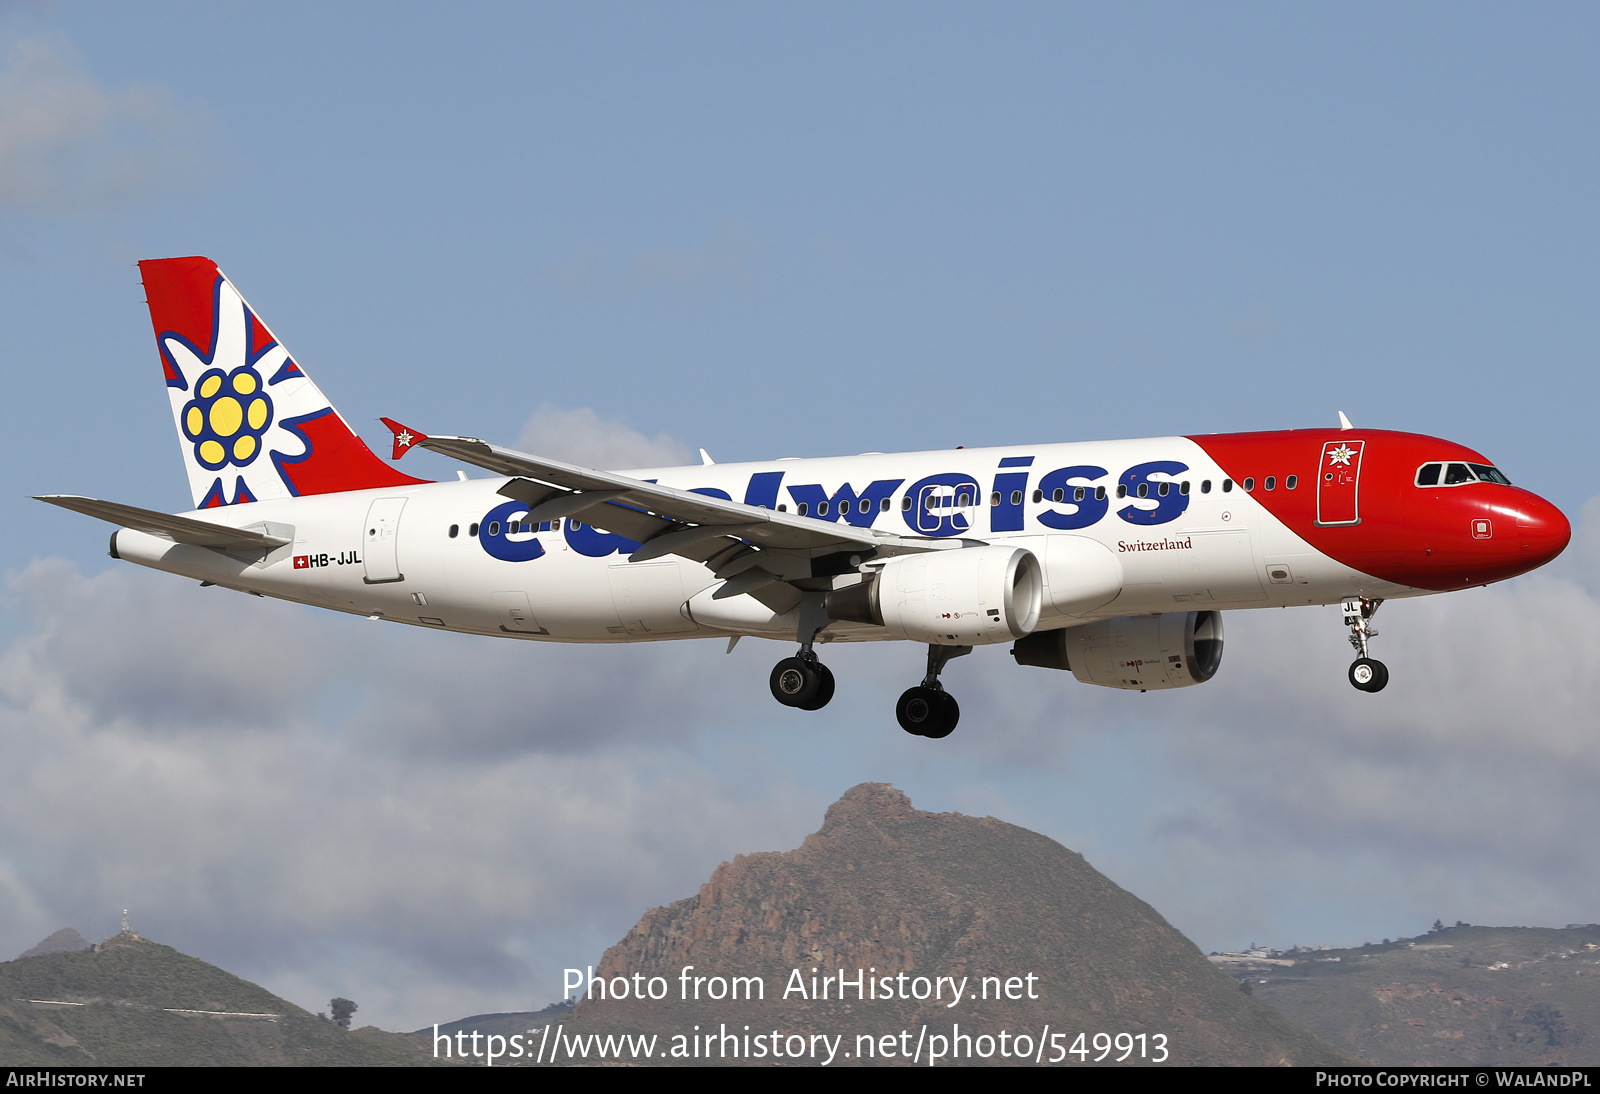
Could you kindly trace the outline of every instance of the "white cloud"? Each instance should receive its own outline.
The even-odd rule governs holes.
[[[1580,580],[1536,574],[1490,588],[1386,604],[1378,616],[1374,653],[1391,668],[1391,684],[1379,695],[1360,694],[1347,684],[1343,670],[1351,656],[1335,608],[1231,614],[1227,656],[1219,679],[1183,695],[1185,710],[1164,712],[1159,720],[1164,781],[1182,783],[1176,802],[1152,809],[1147,833],[1162,851],[1125,882],[1197,936],[1235,945],[1253,915],[1262,932],[1293,930],[1294,918],[1384,923],[1372,936],[1419,931],[1436,916],[1480,922],[1561,924],[1600,919],[1600,847],[1589,835],[1600,828],[1600,722],[1600,598]],[[1591,518],[1575,545],[1581,559],[1600,530]],[[1279,936],[1281,945],[1319,940]],[[1308,916],[1306,905],[1326,905]]]
[[[608,469],[641,469],[682,465],[698,461],[687,445],[663,433],[650,438],[613,419],[605,419],[589,408],[565,409],[543,403],[523,427],[516,445],[519,449],[589,467]]]
[[[59,560],[37,563],[12,581],[33,623],[0,658],[0,946],[17,953],[64,923],[108,932],[119,909],[131,908],[135,928],[315,1007],[335,993],[358,999],[365,1020],[406,1028],[475,1011],[535,1007],[560,996],[560,968],[593,960],[649,906],[690,894],[715,862],[751,847],[784,843],[799,814],[791,796],[764,785],[761,815],[749,815],[749,790],[725,784],[684,750],[691,733],[717,720],[719,652],[702,643],[585,649],[458,640],[191,586],[169,576],[121,569],[87,579]]]
[[[42,33],[13,40],[0,58],[0,207],[63,210],[97,209],[173,189],[188,190],[207,181],[214,173],[207,147],[213,125],[204,111],[178,103],[167,88],[150,83],[112,91],[95,81],[70,43],[58,33]]]
[[[780,710],[765,693],[765,674],[784,644],[743,643],[731,658],[709,641],[576,648],[442,635],[250,598],[127,567],[91,578],[50,560],[14,577],[14,596],[27,617],[0,662],[0,949],[17,953],[62,925],[106,929],[124,906],[142,931],[314,1007],[338,993],[362,1003],[361,1018],[392,1028],[554,999],[561,967],[593,960],[650,906],[691,895],[718,861],[735,853],[792,847],[821,820],[821,805],[857,781],[890,779],[922,807],[987,812],[1056,835],[1206,946],[1357,941],[1423,929],[1433,919],[1549,924],[1600,919],[1600,851],[1588,836],[1600,823],[1593,786],[1600,775],[1600,598],[1569,577],[1534,575],[1485,590],[1385,604],[1374,649],[1394,673],[1385,693],[1358,694],[1343,676],[1350,656],[1336,608],[1232,613],[1222,674],[1203,687],[1143,696],[1082,686],[1065,675],[1016,667],[1000,648],[953,661],[946,676],[966,712],[956,735],[940,743],[909,739],[892,724],[892,699],[922,673],[915,647],[823,648],[840,682],[834,705],[813,715]]]

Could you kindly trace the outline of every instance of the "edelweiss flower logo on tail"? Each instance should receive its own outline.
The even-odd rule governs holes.
[[[248,467],[261,452],[261,438],[272,419],[271,399],[263,393],[261,376],[247,365],[227,374],[216,368],[202,375],[196,389],[197,397],[185,406],[181,419],[185,433],[194,444],[195,458],[209,470],[220,470],[229,464]]]
[[[290,408],[301,413],[331,410],[326,401],[251,311],[230,283],[220,275],[215,279],[213,332],[209,354],[180,332],[166,331],[157,337],[168,372],[169,392],[180,433],[186,441],[185,454],[198,507],[293,496],[293,484],[282,474],[280,461],[303,460],[311,451],[303,433],[284,427],[283,411]]]
[[[141,262],[151,315],[196,508],[330,492],[407,485],[423,481],[400,474],[372,455],[211,260],[194,257]]]

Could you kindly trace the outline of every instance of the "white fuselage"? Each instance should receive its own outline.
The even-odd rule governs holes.
[[[1038,630],[1134,614],[1329,603],[1357,595],[1375,598],[1414,595],[1422,590],[1380,581],[1319,553],[1237,486],[1224,492],[1225,474],[1198,444],[1185,438],[1160,438],[663,468],[628,472],[631,476],[827,521],[841,521],[907,536],[956,537],[1028,548],[1043,566],[1047,588]],[[491,478],[255,502],[205,510],[192,516],[293,539],[262,557],[188,545],[123,528],[113,548],[119,558],[231,588],[414,625],[497,636],[570,642],[609,642],[750,634],[794,640],[795,613],[777,614],[747,594],[712,600],[718,581],[705,565],[672,555],[630,564],[632,545],[580,521],[508,533],[528,508],[495,492],[508,480]],[[890,638],[882,627],[834,621],[819,641]],[[1139,466],[1150,496],[1117,497],[1118,480]],[[861,579],[849,568],[827,580],[838,587]],[[1160,462],[1182,470],[1147,470]]]

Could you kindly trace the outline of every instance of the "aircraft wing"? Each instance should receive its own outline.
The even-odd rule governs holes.
[[[422,447],[514,479],[498,492],[530,505],[529,523],[569,516],[641,543],[629,561],[642,561],[671,553],[704,563],[736,546],[752,546],[769,555],[798,554],[808,558],[849,550],[878,556],[963,547],[972,540],[924,539],[798,516],[511,450],[474,438],[425,435],[383,418],[395,435],[396,459],[411,447]],[[774,558],[750,561],[724,575],[731,559],[719,560],[718,577],[731,576],[754,564],[780,561]]]
[[[269,550],[290,543],[289,539],[251,530],[235,528],[182,516],[177,516],[114,502],[70,495],[46,495],[35,499],[128,528],[164,537],[179,543],[229,550]]]

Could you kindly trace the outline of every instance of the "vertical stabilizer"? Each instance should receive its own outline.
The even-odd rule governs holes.
[[[400,474],[373,454],[306,375],[211,260],[199,256],[141,261],[139,266],[196,509],[285,497],[416,484],[424,481]]]

